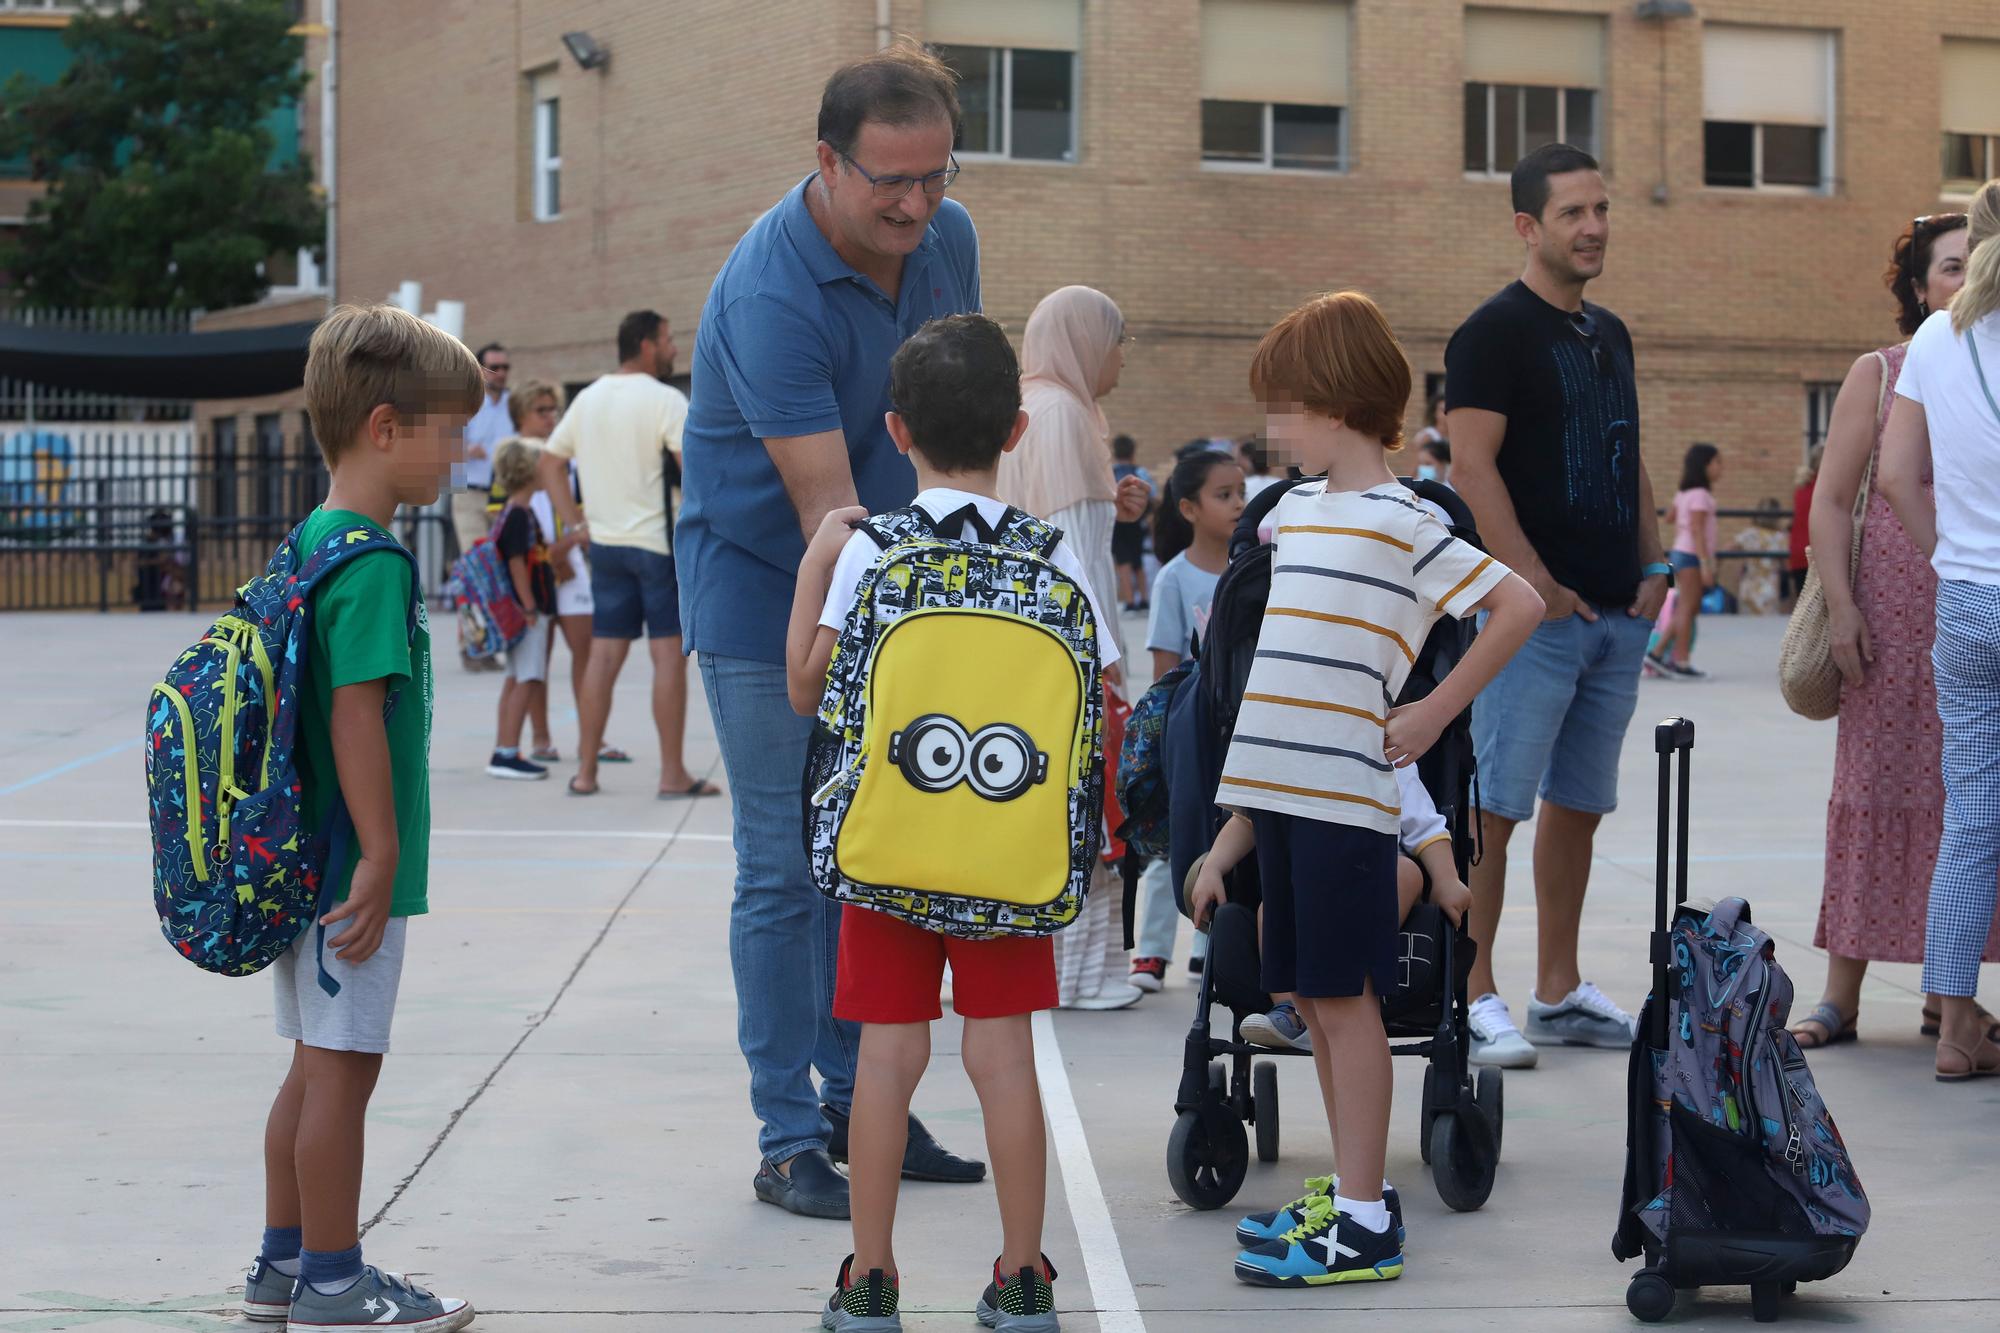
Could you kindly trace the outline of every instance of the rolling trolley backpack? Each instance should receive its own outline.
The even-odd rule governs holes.
[[[1629,1068],[1628,1153],[1622,1205],[1611,1250],[1621,1261],[1644,1255],[1646,1265],[1628,1284],[1627,1306],[1641,1321],[1656,1322],[1671,1312],[1678,1287],[1749,1285],[1755,1319],[1769,1323],[1797,1282],[1830,1279],[1847,1265],[1871,1212],[1841,1137],[1787,1026],[1794,988],[1743,898],[1727,898],[1707,909],[1687,901],[1688,796],[1693,723],[1673,718],[1655,729],[1660,772],[1656,928],[1652,938],[1653,990],[1641,1014]],[[1671,912],[1668,897],[1668,839],[1675,758],[1679,758],[1675,888]]]

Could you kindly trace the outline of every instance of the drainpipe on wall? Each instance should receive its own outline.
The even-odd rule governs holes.
[[[324,25],[327,30],[327,54],[322,64],[320,83],[321,113],[320,169],[325,198],[325,263],[324,280],[329,308],[334,304],[337,287],[337,206],[336,173],[337,136],[338,24],[338,0],[322,0]]]
[[[878,50],[889,48],[893,40],[893,31],[891,19],[891,0],[876,0],[876,38]]]

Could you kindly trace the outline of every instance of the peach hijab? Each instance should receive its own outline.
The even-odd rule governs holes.
[[[1124,333],[1124,319],[1117,305],[1106,295],[1087,286],[1073,285],[1058,289],[1040,301],[1026,324],[1022,346],[1022,403],[1030,421],[1016,449],[1001,458],[998,487],[1003,500],[1044,519],[1085,501],[1115,502],[1116,487],[1111,468],[1108,422],[1096,399],[1096,387],[1105,365]]]

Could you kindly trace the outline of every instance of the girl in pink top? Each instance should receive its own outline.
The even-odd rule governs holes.
[[[1673,570],[1674,594],[1671,605],[1663,611],[1662,628],[1647,656],[1653,671],[1671,679],[1702,679],[1706,675],[1689,663],[1703,590],[1716,585],[1717,511],[1712,488],[1723,474],[1721,451],[1712,444],[1696,443],[1686,453],[1680,487],[1669,507],[1667,517],[1676,524],[1676,533],[1667,559]]]

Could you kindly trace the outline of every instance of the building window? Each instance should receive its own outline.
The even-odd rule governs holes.
[[[1970,194],[1983,182],[2000,174],[2000,41],[1947,38],[1943,40],[1941,61],[1943,153],[1942,174],[1946,193]]]
[[[1081,18],[1079,0],[1018,0],[1003,6],[979,0],[928,0],[925,11],[926,36],[941,59],[958,74],[962,122],[954,150],[961,156],[1064,162],[1077,161],[1078,50]]]
[[[1806,384],[1804,451],[1809,460],[1812,451],[1824,443],[1830,424],[1834,404],[1841,386],[1840,382],[1811,382]]]
[[[1478,176],[1506,176],[1523,155],[1548,143],[1564,142],[1596,155],[1598,142],[1599,91],[1603,80],[1604,26],[1600,16],[1469,8],[1465,14],[1464,170]]]
[[[1202,0],[1202,163],[1218,169],[1340,172],[1347,169],[1349,6],[1324,0]]]
[[[1833,181],[1834,36],[1822,31],[1709,24],[1704,30],[1704,183],[1710,187],[1830,192]]]
[[[536,75],[531,79],[533,216],[537,221],[552,221],[561,217],[561,178],[562,172],[560,104],[555,77],[551,74]]]

